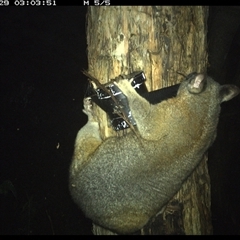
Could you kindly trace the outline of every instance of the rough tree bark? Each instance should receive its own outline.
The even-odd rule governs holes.
[[[185,7],[177,6],[126,6],[122,7],[118,6],[89,7],[87,17],[87,35],[89,72],[103,83],[121,74],[127,74],[133,71],[142,70],[146,73],[147,80],[146,84],[149,91],[176,84],[182,80],[182,76],[177,73],[178,72],[185,74],[195,71],[202,72],[206,71],[207,61],[206,41],[208,8],[201,6],[189,6]],[[183,185],[181,189],[168,204],[169,205],[163,213],[159,215],[138,233],[142,234],[212,234],[210,203],[210,183],[207,166],[207,157],[205,156],[199,166]],[[108,124],[107,116],[100,108],[96,108],[101,119],[100,125],[102,137],[104,138],[116,134]],[[112,233],[98,226],[94,225],[93,230],[94,234],[110,234]]]

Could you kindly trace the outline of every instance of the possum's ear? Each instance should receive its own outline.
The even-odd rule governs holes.
[[[189,80],[188,87],[188,91],[191,93],[199,93],[203,91],[205,87],[206,83],[206,76],[203,74],[194,74]]]
[[[237,86],[233,85],[222,85],[220,88],[219,95],[220,93],[221,102],[227,101],[231,100],[231,99],[239,94],[240,90]]]

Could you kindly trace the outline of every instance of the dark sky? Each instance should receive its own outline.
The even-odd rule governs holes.
[[[71,199],[67,188],[68,180],[68,170],[73,150],[75,136],[80,127],[86,122],[87,118],[82,112],[82,99],[88,83],[80,71],[87,68],[85,25],[86,7],[58,7],[54,8],[14,7],[0,8],[0,57],[1,67],[0,71],[1,77],[1,144],[0,183],[6,184],[7,193],[0,195],[2,201],[0,206],[1,216],[0,234],[69,234],[73,233],[80,234],[89,233],[90,227],[81,227],[80,216],[77,208]],[[13,196],[12,191],[16,191],[16,197]]]
[[[0,121],[1,125],[0,172],[0,234],[91,234],[91,221],[86,219],[71,199],[68,189],[68,170],[72,156],[75,137],[78,131],[88,119],[82,112],[82,100],[87,87],[87,80],[80,71],[87,68],[87,50],[85,31],[86,7],[8,7],[0,8],[0,44],[1,116]],[[239,181],[239,149],[239,117],[224,109],[239,107],[239,101],[233,100],[223,106],[223,116],[220,120],[218,139],[214,145],[218,150],[210,155],[217,158],[224,154],[229,163],[233,162],[231,168],[221,167],[222,175],[216,174],[213,192],[217,187],[221,188],[225,184],[231,193],[225,197],[235,200],[234,204],[227,204],[233,207],[225,212],[240,213],[240,209],[236,209],[240,200]],[[239,56],[233,55],[229,58],[231,63],[229,68],[233,76],[232,64],[237,69],[235,62],[239,61]],[[236,226],[239,222],[239,214],[223,216],[221,217],[228,219],[233,215]],[[239,40],[231,49],[234,55],[240,49]],[[210,166],[214,176],[216,165]],[[229,183],[221,179],[233,179]],[[232,127],[232,131],[223,131]],[[222,208],[221,202],[217,209]],[[225,228],[223,223],[219,228]],[[217,184],[222,180],[223,184]],[[234,193],[239,192],[239,196]]]

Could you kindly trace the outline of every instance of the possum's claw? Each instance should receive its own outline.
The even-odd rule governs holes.
[[[86,97],[85,99],[84,97],[83,103],[84,109],[82,111],[88,116],[88,120],[91,121],[95,121],[95,119],[93,113],[93,106],[91,97]]]
[[[83,104],[84,107],[83,112],[87,115],[92,114],[92,102],[91,97],[86,97],[85,99],[84,97]]]

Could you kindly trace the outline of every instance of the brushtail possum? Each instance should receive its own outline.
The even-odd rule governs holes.
[[[122,80],[115,83],[127,97],[129,106],[136,123],[138,135],[133,130],[122,136],[110,137],[103,141],[100,136],[98,123],[92,111],[91,98],[84,99],[84,111],[88,116],[88,122],[77,134],[73,158],[70,168],[70,180],[69,187],[73,199],[82,210],[94,223],[119,234],[125,234],[132,233],[140,229],[154,216],[161,210],[181,187],[184,181],[191,173],[201,160],[203,155],[213,142],[215,140],[221,102],[230,100],[239,93],[239,88],[233,85],[220,85],[207,75],[195,73],[186,78],[180,85],[176,96],[153,105],[133,89],[131,85],[131,80]]]

